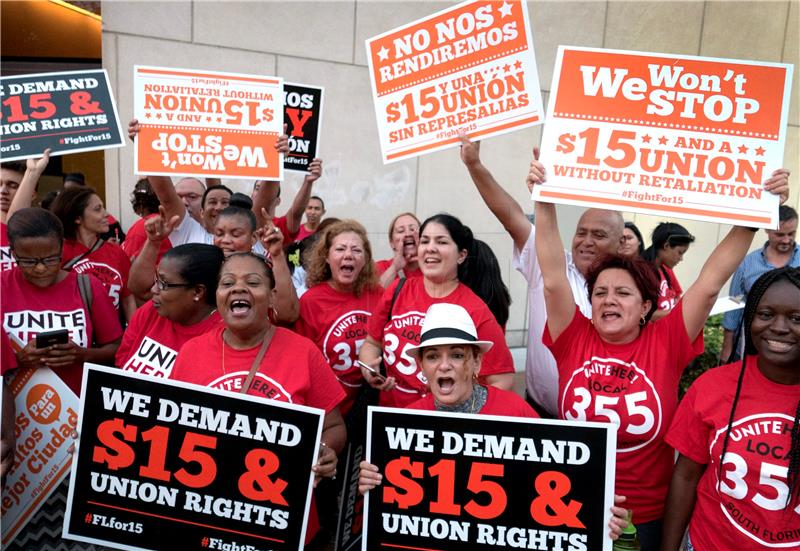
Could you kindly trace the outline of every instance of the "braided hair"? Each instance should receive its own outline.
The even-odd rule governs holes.
[[[722,468],[730,437],[730,432],[734,421],[736,409],[742,386],[748,358],[758,352],[753,342],[751,332],[751,325],[760,302],[768,288],[778,281],[785,280],[800,289],[800,269],[786,266],[765,273],[757,279],[750,289],[743,316],[743,324],[745,336],[745,348],[741,363],[737,384],[721,452],[717,475],[717,491],[722,478]],[[797,405],[791,433],[790,450],[788,454],[788,466],[787,483],[789,491],[787,497],[786,508],[790,507],[797,500],[800,493],[800,400]]]

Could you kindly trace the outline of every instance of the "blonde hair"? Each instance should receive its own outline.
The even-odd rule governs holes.
[[[388,235],[389,243],[392,244],[394,230],[394,226],[398,219],[404,216],[408,216],[413,218],[417,222],[418,229],[421,224],[420,220],[416,217],[414,213],[408,212],[404,212],[395,216],[391,221],[389,226]]]
[[[365,229],[358,221],[347,219],[335,223],[327,227],[314,245],[310,252],[307,270],[306,284],[309,289],[314,286],[329,281],[332,277],[332,272],[327,262],[327,257],[334,240],[338,235],[349,232],[354,233],[360,237],[363,243],[365,264],[354,283],[353,292],[355,296],[360,296],[365,289],[377,287],[378,283],[373,261],[371,246]]]

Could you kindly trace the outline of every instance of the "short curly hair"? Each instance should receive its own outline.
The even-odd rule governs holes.
[[[306,284],[309,289],[314,286],[329,281],[332,277],[332,272],[327,262],[328,254],[335,238],[342,233],[352,232],[359,236],[363,243],[365,264],[354,283],[353,292],[355,296],[360,296],[364,290],[374,288],[378,286],[371,247],[366,230],[358,221],[347,219],[333,224],[325,229],[311,250],[308,265]]]
[[[590,301],[599,275],[604,271],[610,269],[620,269],[629,273],[641,295],[643,301],[651,301],[651,307],[645,317],[645,321],[649,321],[658,306],[658,302],[660,282],[653,264],[643,259],[637,255],[632,257],[624,257],[616,255],[606,255],[596,259],[589,269],[586,279],[588,294]]]

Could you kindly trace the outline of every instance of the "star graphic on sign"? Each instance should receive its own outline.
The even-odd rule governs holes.
[[[498,11],[501,13],[503,18],[507,16],[510,16],[511,14],[512,5],[506,2],[505,1]]]
[[[664,136],[663,136],[658,139],[660,145],[666,145],[668,141],[668,139]]]
[[[517,60],[514,64],[515,71],[521,69],[522,65],[521,61]]]
[[[149,119],[151,118],[151,114],[149,112],[145,114],[145,119]]]
[[[384,45],[378,52],[379,59],[382,61],[386,61],[388,58],[389,51]]]
[[[651,139],[652,138],[648,135],[646,134],[642,136],[642,142],[645,143],[650,143]]]
[[[512,67],[508,64],[505,64],[503,67],[504,72],[506,73],[510,72],[511,68]]]
[[[738,147],[738,149],[739,153],[743,154],[747,154],[748,153],[748,149],[746,145],[742,145]]]
[[[218,122],[216,123],[221,123],[222,121],[222,117],[217,117],[216,121]]]
[[[156,114],[156,118],[159,119],[163,118],[162,117],[162,115],[160,112]]]
[[[207,122],[211,122],[212,121],[212,117],[210,116],[206,116],[206,120]]]
[[[765,153],[765,149],[761,147],[759,147],[755,149],[756,155],[763,156]]]

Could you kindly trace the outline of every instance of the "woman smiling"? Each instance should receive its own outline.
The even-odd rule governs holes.
[[[79,187],[62,191],[51,205],[51,210],[60,220],[64,228],[64,238],[63,260],[65,269],[70,269],[78,273],[90,273],[99,279],[105,287],[117,310],[122,310],[126,320],[130,321],[136,309],[135,299],[128,288],[129,273],[131,264],[128,257],[119,245],[102,239],[101,235],[108,232],[109,225],[106,211],[102,200],[93,189],[86,187]]]
[[[689,523],[689,550],[799,548],[800,544],[800,377],[800,271],[794,268],[781,268],[763,274],[751,288],[744,314],[746,354],[742,361],[710,370],[695,381],[682,401],[666,439],[679,453],[673,474],[666,509],[662,550],[677,551]]]
[[[250,394],[270,400],[276,400],[323,409],[326,413],[323,426],[320,459],[313,469],[317,477],[333,477],[336,473],[337,454],[343,449],[346,439],[346,431],[338,406],[344,397],[344,393],[322,355],[311,341],[288,330],[272,325],[268,317],[275,297],[273,272],[263,258],[251,253],[234,253],[226,258],[221,267],[215,302],[224,323],[215,329],[185,343],[178,355],[172,375],[174,379],[217,389]],[[318,526],[313,512],[307,533],[307,542],[316,533]]]
[[[471,289],[478,288],[479,279],[487,274],[486,259],[480,255],[471,231],[456,218],[447,214],[438,214],[426,220],[422,225],[417,257],[424,277],[397,281],[386,290],[370,321],[369,334],[359,354],[360,360],[375,370],[380,364],[382,355],[386,368],[386,378],[379,377],[362,367],[362,374],[370,385],[381,390],[380,405],[403,407],[426,395],[426,378],[409,352],[419,344],[423,313],[433,304],[446,302],[462,305],[475,322],[480,339],[495,343],[484,359],[480,378],[482,382],[509,390],[513,381],[513,361],[501,327],[485,302]]]

